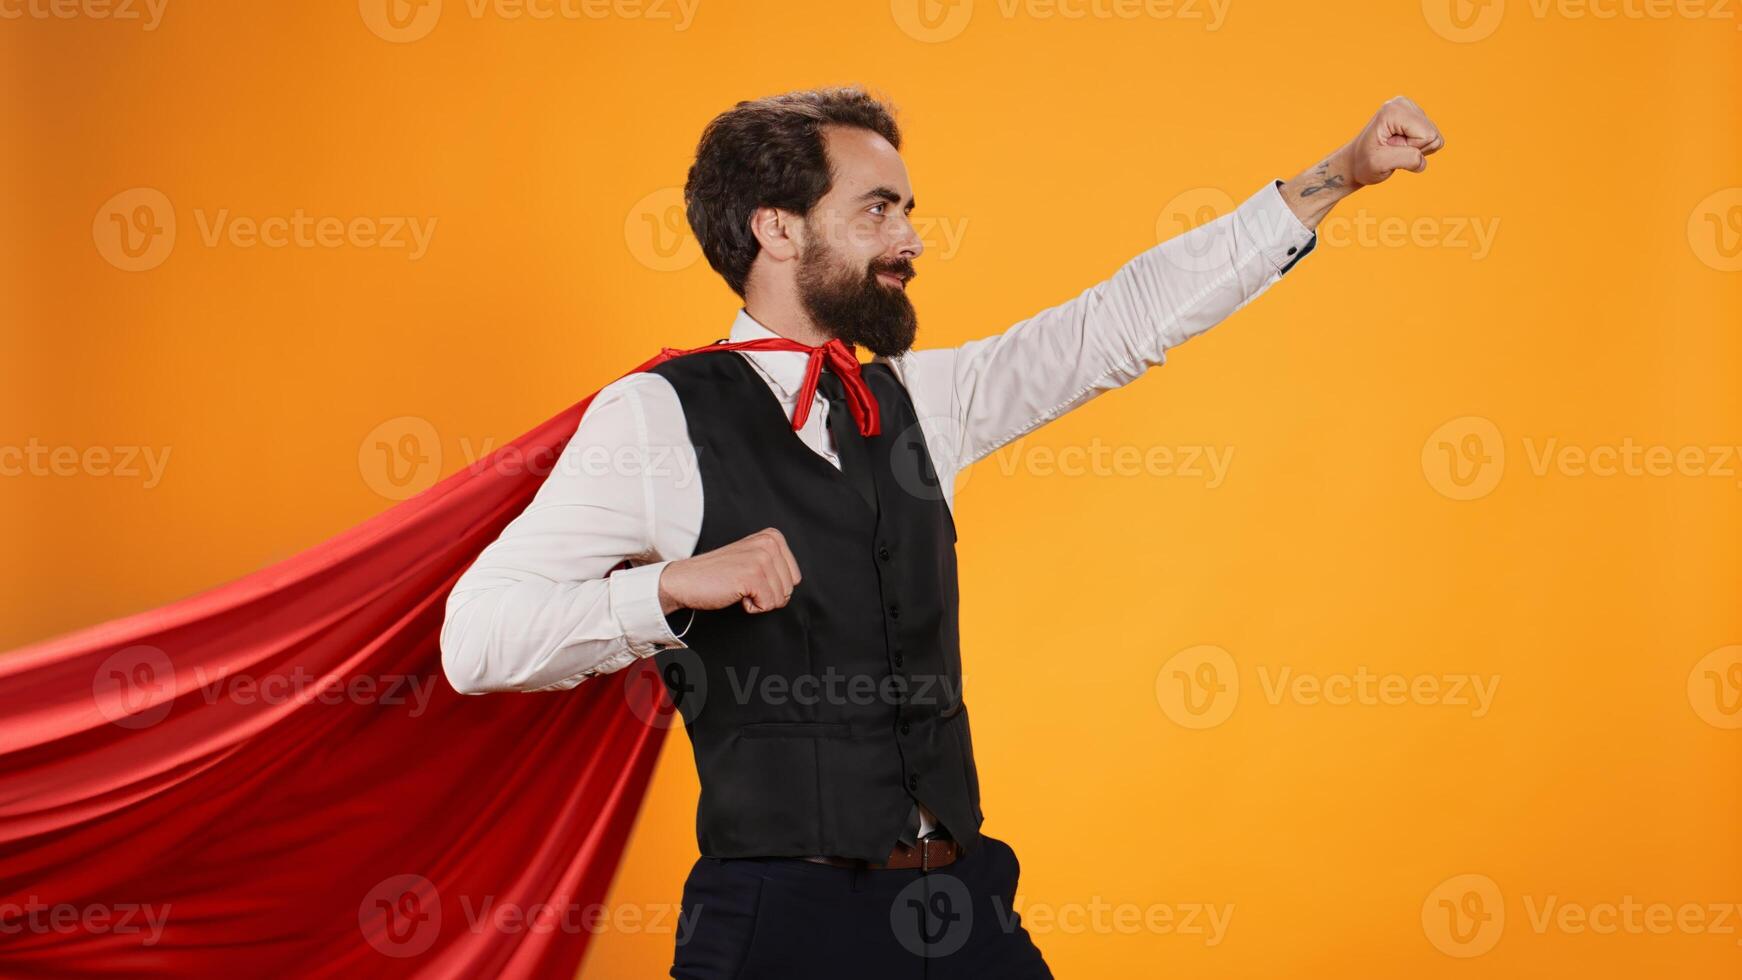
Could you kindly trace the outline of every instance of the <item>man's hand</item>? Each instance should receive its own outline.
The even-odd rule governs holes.
[[[780,531],[770,527],[712,551],[669,563],[660,574],[659,593],[663,611],[668,615],[680,608],[717,610],[738,602],[750,613],[766,612],[786,605],[794,588],[802,578],[794,557]]]
[[[1444,147],[1443,135],[1414,102],[1399,95],[1383,105],[1359,136],[1347,146],[1353,182],[1356,188],[1385,181],[1399,168],[1419,173],[1427,169],[1426,157]]]
[[[1427,169],[1426,157],[1443,148],[1446,141],[1436,125],[1409,99],[1400,95],[1384,103],[1358,136],[1315,166],[1285,183],[1282,189],[1284,200],[1307,227],[1314,228],[1339,200],[1361,187],[1383,182],[1399,169],[1419,173]]]

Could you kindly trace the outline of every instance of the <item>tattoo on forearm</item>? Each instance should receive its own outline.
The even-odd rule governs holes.
[[[1318,165],[1313,171],[1313,178],[1320,182],[1307,186],[1300,191],[1300,196],[1304,198],[1309,197],[1319,192],[1345,187],[1345,179],[1343,175],[1329,173],[1329,165],[1327,161]]]

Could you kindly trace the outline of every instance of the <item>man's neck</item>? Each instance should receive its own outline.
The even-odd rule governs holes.
[[[755,320],[764,327],[783,337],[808,345],[819,346],[828,342],[832,337],[817,327],[795,297],[769,297],[753,292],[745,299],[744,310]]]

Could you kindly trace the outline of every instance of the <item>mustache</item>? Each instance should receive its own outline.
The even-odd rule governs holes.
[[[900,259],[887,262],[873,263],[870,267],[868,275],[874,277],[880,273],[896,276],[906,281],[910,281],[918,276],[910,259]]]

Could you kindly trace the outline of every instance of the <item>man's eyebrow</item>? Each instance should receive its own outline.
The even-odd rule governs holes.
[[[895,191],[885,186],[878,186],[867,191],[859,196],[858,201],[880,200],[899,205],[902,197]],[[906,210],[913,210],[917,205],[917,199],[908,202]]]

